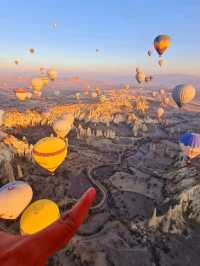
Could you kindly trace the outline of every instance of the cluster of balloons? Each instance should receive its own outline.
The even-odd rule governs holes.
[[[57,77],[57,71],[54,69],[49,69],[46,76],[37,77],[32,79],[31,82],[31,88],[32,88],[34,93],[37,97],[41,97],[43,88],[49,85],[49,80],[54,81]],[[15,92],[17,99],[21,101],[25,101],[27,99],[31,99],[32,97],[32,93],[30,92],[26,92],[26,90],[22,88],[19,88],[15,90]],[[44,71],[44,68],[42,68],[42,71]],[[40,70],[41,72],[41,67]]]
[[[20,223],[20,231],[22,235],[28,235],[36,233],[50,225],[60,217],[60,213],[57,204],[50,200],[43,199],[36,201],[31,204],[29,203],[32,201],[33,193],[31,186],[28,183],[20,181],[13,181],[15,182],[10,182],[0,188],[0,215],[1,219],[12,220],[16,220],[21,214]]]

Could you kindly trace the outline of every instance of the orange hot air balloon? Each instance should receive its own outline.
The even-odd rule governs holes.
[[[21,101],[25,101],[27,96],[27,95],[26,91],[22,88],[19,88],[15,90],[16,97]]]
[[[44,84],[42,79],[40,78],[34,78],[33,80],[32,78],[31,85],[34,91],[42,92],[41,91],[42,89]]]
[[[157,36],[154,40],[154,47],[157,52],[160,56],[164,53],[171,44],[171,40],[169,36],[167,35],[161,35]]]

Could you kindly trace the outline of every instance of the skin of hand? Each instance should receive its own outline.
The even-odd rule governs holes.
[[[35,234],[26,236],[14,235],[9,234],[4,232],[0,232],[0,266],[43,266],[47,263],[48,257],[52,255],[57,251],[67,245],[69,241],[73,236],[84,221],[88,213],[90,207],[95,199],[96,195],[96,190],[93,188],[89,188],[83,195],[80,199],[70,211],[63,214],[61,218],[43,230]]]

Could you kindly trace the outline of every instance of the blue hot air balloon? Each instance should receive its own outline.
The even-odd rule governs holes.
[[[181,135],[180,140],[180,144],[181,148],[186,156],[192,159],[200,155],[200,134],[194,133],[185,133]]]

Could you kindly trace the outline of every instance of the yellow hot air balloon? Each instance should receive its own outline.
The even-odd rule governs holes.
[[[160,59],[158,62],[159,66],[162,66],[164,63],[164,59]]]
[[[34,78],[33,80],[32,78],[31,85],[34,91],[36,91],[41,92],[41,91],[43,87],[43,80],[40,78]]]
[[[32,155],[35,162],[43,168],[47,170],[52,173],[59,167],[64,160],[67,154],[67,146],[65,142],[61,139],[56,137],[47,137],[38,141],[34,146]]]
[[[154,40],[154,47],[160,56],[162,55],[171,44],[171,40],[169,36],[167,35],[161,35],[157,36]]]
[[[57,78],[57,71],[54,69],[50,69],[47,71],[47,75],[50,80],[53,81]]]
[[[63,139],[64,139],[67,134],[68,134],[71,129],[71,125],[72,126],[69,122],[68,124],[67,121],[61,118],[59,120],[58,118],[55,122],[54,120],[53,127],[54,132],[57,134],[58,138],[59,137]]]
[[[157,118],[158,119],[159,119],[163,116],[165,111],[164,110],[162,107],[159,107],[157,110],[156,114]]]
[[[49,81],[48,77],[41,77],[41,78],[43,82],[43,86],[48,86],[49,82]]]
[[[27,96],[27,95],[26,91],[22,88],[19,88],[15,90],[16,97],[21,101],[25,101]]]
[[[38,232],[44,229],[54,222],[60,218],[60,212],[58,207],[56,203],[50,200],[46,199],[42,199],[34,202],[25,210],[21,217],[20,222],[20,231],[22,235],[30,235]]]
[[[32,98],[32,93],[31,92],[27,92],[26,95],[27,98],[30,99]]]
[[[32,193],[32,188],[27,183],[20,181],[13,181],[15,182],[10,182],[2,187],[0,189],[0,218],[5,219],[16,219],[22,212],[25,209],[32,199],[33,191]]]

